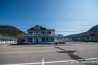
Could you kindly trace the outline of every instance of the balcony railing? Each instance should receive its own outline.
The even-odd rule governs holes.
[[[27,34],[27,36],[56,36],[63,37],[63,35],[55,34]]]

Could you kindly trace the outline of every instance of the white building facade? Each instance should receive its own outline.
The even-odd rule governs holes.
[[[17,39],[12,37],[0,36],[0,44],[17,44]]]
[[[28,34],[26,36],[26,42],[29,44],[35,44],[39,43],[37,44],[43,43],[48,44],[46,43],[50,43],[63,42],[64,40],[64,39],[63,35],[57,34],[55,34],[55,30],[53,29],[47,29],[44,27],[37,25],[36,26],[29,29],[28,30]]]
[[[68,41],[74,41],[87,42],[98,42],[98,36],[86,36],[84,37],[65,37],[65,41],[67,42]]]

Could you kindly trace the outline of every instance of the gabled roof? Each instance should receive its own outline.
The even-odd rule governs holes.
[[[47,29],[38,25],[36,25],[36,26],[29,29],[27,30],[45,30]]]
[[[36,25],[36,26],[29,29],[28,28],[28,32],[30,30],[55,30],[53,29],[46,29],[46,28],[39,25]]]

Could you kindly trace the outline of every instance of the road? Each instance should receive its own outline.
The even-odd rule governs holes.
[[[54,46],[56,45],[0,45],[0,65],[16,65],[14,64],[19,65],[98,65],[98,46],[97,42],[96,44],[91,43],[93,44],[86,43],[88,44],[72,44],[58,45]]]

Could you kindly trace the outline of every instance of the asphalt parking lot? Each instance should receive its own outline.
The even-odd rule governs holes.
[[[70,43],[62,45],[0,45],[0,65],[16,65],[14,64],[19,65],[98,65],[98,44],[96,43],[88,43],[84,44],[83,42],[83,44],[78,42],[79,43],[72,44],[73,42],[70,45]]]

